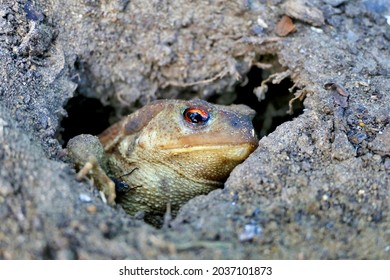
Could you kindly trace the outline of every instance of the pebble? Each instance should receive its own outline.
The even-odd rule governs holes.
[[[262,229],[259,225],[253,224],[246,224],[244,227],[244,228],[243,232],[240,233],[239,238],[240,242],[249,241],[251,240],[255,237],[260,235],[262,231]]]
[[[86,209],[89,214],[95,214],[97,212],[97,208],[96,206],[91,204],[91,205],[86,206]]]
[[[306,1],[302,0],[290,0],[288,1],[282,5],[282,8],[285,12],[285,14],[291,17],[310,24],[314,26],[320,26],[324,25],[325,21],[324,15],[323,15],[322,11],[316,8],[317,7],[309,6],[307,5]]]
[[[88,203],[92,201],[91,197],[88,195],[84,193],[80,193],[82,194],[79,194],[79,199],[83,202]]]

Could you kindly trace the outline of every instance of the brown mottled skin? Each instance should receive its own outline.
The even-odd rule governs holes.
[[[114,203],[114,198],[131,216],[142,210],[149,219],[163,216],[169,204],[174,215],[185,202],[198,195],[205,194],[222,186],[232,169],[247,158],[250,153],[257,147],[257,141],[251,121],[255,112],[244,105],[223,106],[211,104],[201,100],[159,100],[148,105],[111,126],[98,137],[83,134],[70,140],[67,147],[70,158],[81,168],[82,177],[88,173],[92,176],[94,182],[105,194],[109,203]]]

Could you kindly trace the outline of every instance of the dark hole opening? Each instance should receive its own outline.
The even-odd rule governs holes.
[[[277,126],[298,116],[303,113],[303,104],[299,101],[295,101],[293,104],[293,114],[291,115],[286,112],[289,110],[289,102],[295,95],[288,90],[294,85],[290,78],[283,79],[280,84],[276,84],[268,83],[268,90],[265,94],[265,100],[259,101],[257,97],[253,92],[255,88],[261,86],[263,70],[257,67],[253,67],[247,75],[248,81],[245,86],[236,86],[237,99],[233,102],[237,104],[246,104],[256,111],[257,113],[253,121],[255,129],[257,132],[259,137],[265,136],[275,130]]]
[[[106,129],[110,124],[110,118],[115,112],[114,108],[109,106],[105,106],[97,99],[84,97],[86,96],[78,95],[69,100],[65,108],[68,114],[68,117],[64,118],[61,123],[62,131],[59,137],[59,139],[64,147],[69,140],[75,136],[82,134],[88,134],[97,135]]]
[[[275,130],[277,126],[298,116],[304,111],[303,102],[296,100],[293,104],[293,115],[286,113],[289,109],[289,101],[294,98],[294,94],[288,90],[294,85],[290,78],[283,79],[280,84],[267,83],[268,89],[263,100],[259,101],[257,96],[254,93],[254,89],[260,86],[263,79],[268,77],[273,72],[266,71],[255,66],[253,66],[247,75],[247,79],[244,85],[240,84],[235,87],[235,92],[230,94],[234,96],[227,99],[224,95],[219,96],[215,96],[209,99],[210,102],[222,104],[227,104],[231,103],[238,104],[244,104],[254,109],[257,113],[253,121],[254,127],[259,137],[260,138],[270,133]],[[224,101],[229,99],[231,101]]]

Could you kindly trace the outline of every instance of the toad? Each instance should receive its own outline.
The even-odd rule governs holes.
[[[68,154],[79,170],[78,177],[80,179],[87,175],[93,178],[93,183],[104,193],[109,204],[119,203],[129,215],[134,215],[140,212],[144,213],[146,221],[155,221],[162,218],[169,208],[174,216],[180,207],[190,199],[198,195],[204,194],[221,187],[234,167],[245,160],[259,144],[251,122],[255,112],[245,105],[232,105],[228,106],[216,105],[200,100],[159,100],[149,104],[106,129],[99,137],[88,135],[80,135],[70,140],[67,146]]]

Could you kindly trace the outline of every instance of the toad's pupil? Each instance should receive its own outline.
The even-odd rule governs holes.
[[[205,120],[206,119],[202,117],[199,113],[195,112],[191,113],[189,113],[189,117],[191,121],[195,123],[204,122]]]
[[[203,124],[207,122],[209,118],[209,114],[207,111],[197,108],[189,108],[184,111],[184,118],[189,122],[196,124]]]

